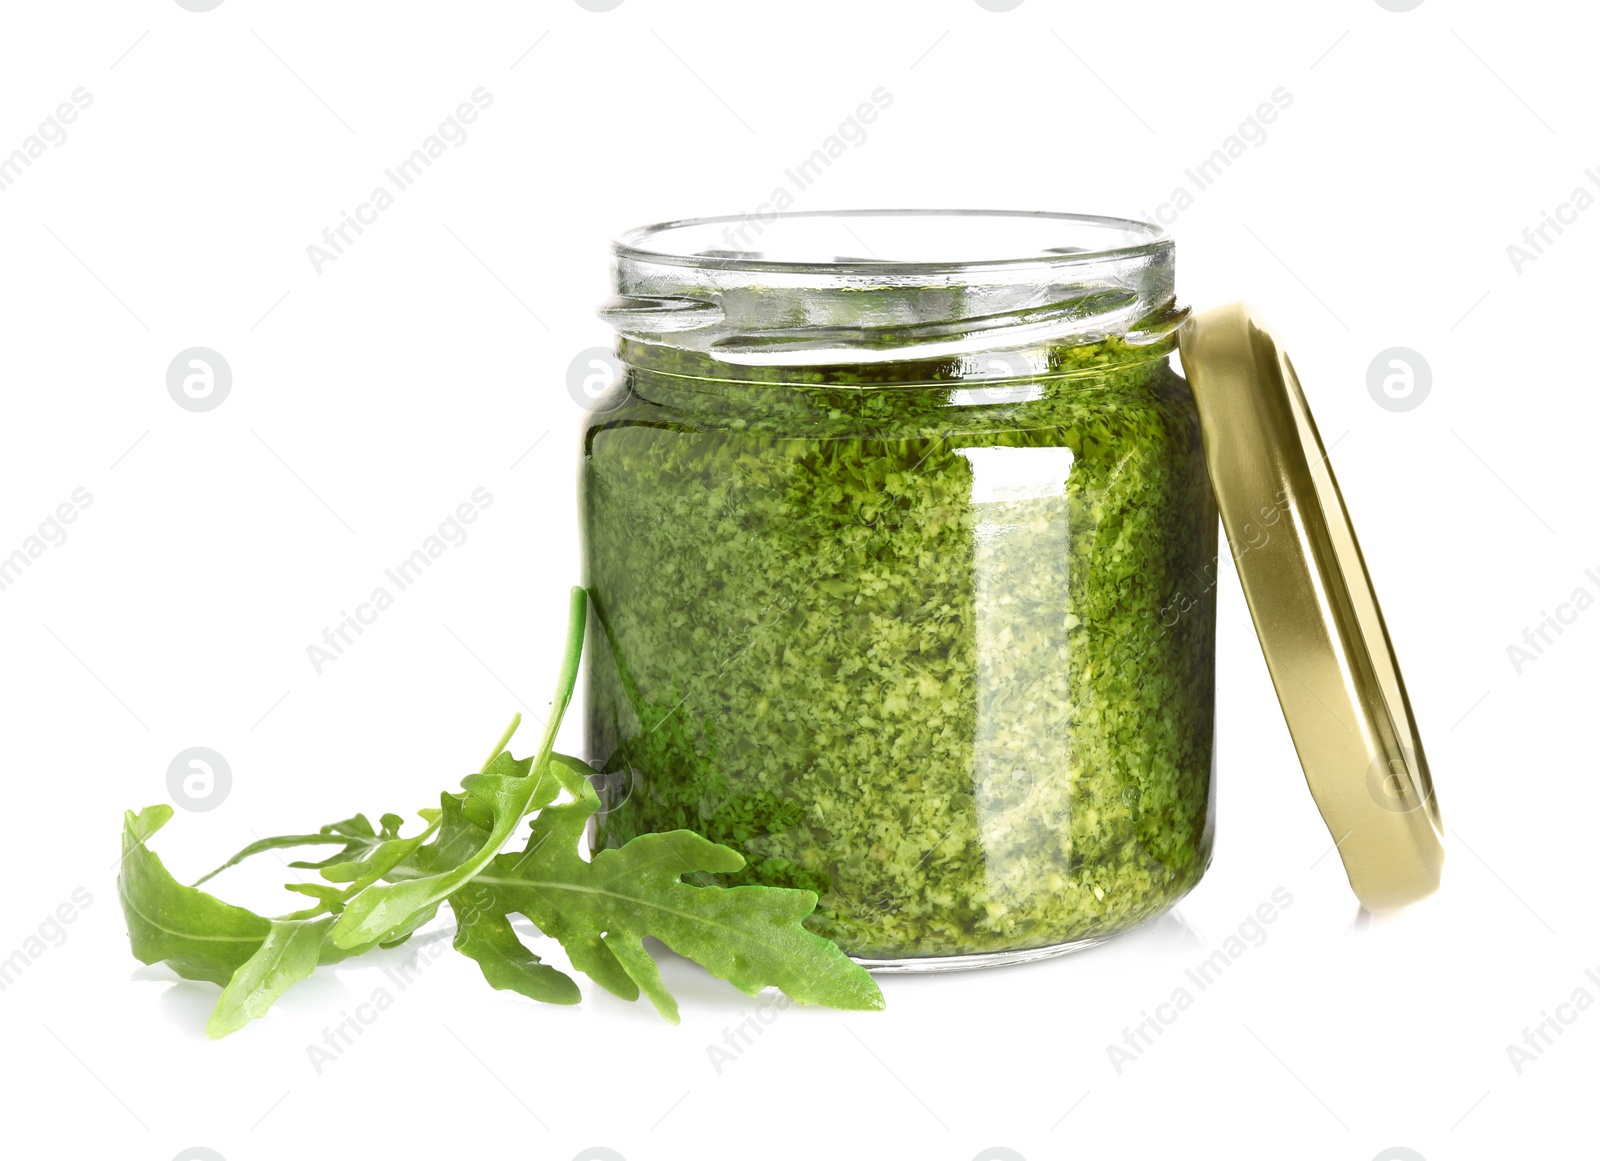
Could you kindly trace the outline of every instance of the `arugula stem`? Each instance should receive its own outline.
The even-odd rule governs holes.
[[[503,752],[520,725],[521,715],[519,711],[513,717],[509,725],[504,732],[484,763],[481,772],[487,773],[489,767],[498,756]]]
[[[587,616],[587,593],[581,586],[571,589],[567,638],[551,708],[538,752],[527,763],[527,773],[513,780],[505,775],[491,775],[487,764],[483,772],[463,779],[462,787],[492,813],[488,837],[474,854],[449,869],[409,881],[373,886],[352,897],[329,934],[333,944],[346,951],[365,943],[380,942],[414,916],[434,906],[470,881],[493,859],[529,810],[542,807],[564,788],[576,796],[584,793],[581,781],[570,784],[558,774],[551,774],[557,787],[535,806],[530,806],[543,788],[558,728],[571,699],[579,668]]]
[[[198,887],[224,871],[255,855],[269,850],[292,846],[315,845],[376,845],[380,840],[376,837],[369,839],[362,836],[328,833],[320,834],[276,836],[249,844],[224,863],[193,882],[191,887]]]

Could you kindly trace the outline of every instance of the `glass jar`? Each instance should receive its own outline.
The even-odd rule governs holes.
[[[616,297],[601,312],[617,327],[621,380],[591,411],[582,442],[580,488],[586,579],[595,615],[586,681],[587,749],[607,777],[595,841],[613,847],[640,833],[687,827],[743,853],[746,868],[715,881],[809,888],[820,900],[808,924],[875,969],[934,970],[1038,958],[1092,944],[1162,913],[1196,884],[1209,862],[1212,839],[1216,513],[1193,398],[1174,364],[1175,331],[1188,312],[1174,303],[1172,241],[1146,223],[1060,214],[890,211],[693,220],[636,229],[614,245]]]

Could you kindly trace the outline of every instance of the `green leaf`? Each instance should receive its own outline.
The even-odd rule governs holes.
[[[307,895],[317,900],[323,905],[322,909],[331,912],[341,907],[347,894],[345,890],[332,885],[317,883],[297,883],[285,884],[285,889],[293,892]]]
[[[612,933],[600,937],[605,947],[611,952],[618,964],[649,1000],[663,1018],[675,1025],[680,1022],[679,1010],[675,999],[666,988],[657,964],[640,943]]]
[[[438,830],[439,812],[424,809],[418,813],[429,825],[419,834],[406,838],[398,837],[399,816],[385,815],[386,826],[380,841],[365,848],[354,858],[342,861],[326,861],[319,867],[322,877],[331,882],[352,884],[345,891],[347,898],[388,876],[389,872],[409,858]],[[394,827],[387,825],[389,819],[394,819]]]
[[[459,924],[453,945],[456,950],[477,962],[487,982],[497,990],[510,990],[537,1001],[560,1004],[578,1004],[582,997],[575,982],[564,973],[546,964],[525,946],[503,913],[494,913],[494,893],[476,884],[470,885],[451,896],[449,902]]]
[[[453,947],[478,963],[487,982],[497,989],[515,991],[533,1000],[573,1005],[582,999],[576,984],[567,975],[547,965],[523,945],[504,915],[492,912],[493,895],[471,882],[447,898],[458,925]],[[456,867],[482,847],[489,829],[475,821],[469,808],[477,801],[462,793],[441,795],[439,836],[395,871],[396,877],[407,874],[428,875]]]
[[[353,897],[330,934],[337,946],[348,947],[392,939],[395,933],[415,924],[416,916],[437,906],[455,891],[466,885],[511,835],[523,815],[552,801],[562,789],[557,781],[546,773],[529,774],[530,760],[516,761],[501,753],[484,773],[467,777],[462,783],[472,797],[490,808],[495,823],[478,850],[448,870],[405,881],[374,886]],[[322,872],[329,877],[344,868],[336,866]]]
[[[337,946],[346,947],[387,939],[413,921],[418,913],[437,905],[468,882],[495,856],[527,813],[553,801],[563,786],[545,769],[562,716],[571,698],[580,660],[587,608],[585,590],[574,588],[570,604],[567,639],[551,712],[536,758],[519,762],[497,747],[481,773],[467,777],[462,784],[469,795],[490,810],[494,823],[480,849],[450,870],[408,881],[376,886],[352,898],[330,935]]]
[[[270,850],[312,845],[340,845],[342,850],[318,862],[298,861],[287,864],[293,868],[318,869],[332,864],[349,860],[385,840],[396,837],[403,820],[398,815],[386,814],[381,817],[383,832],[378,834],[364,815],[358,814],[350,818],[326,825],[316,834],[274,836],[256,841],[243,848],[227,861],[193,883],[196,887],[250,857]]]
[[[263,851],[303,845],[339,845],[339,851],[319,861],[290,864],[318,870],[324,882],[286,885],[315,905],[272,920],[175,881],[147,842],[174,814],[168,805],[125,814],[119,892],[134,954],[145,963],[166,962],[182,976],[224,985],[206,1029],[213,1038],[230,1034],[265,1013],[291,986],[322,965],[405,940],[447,901],[458,925],[453,946],[475,961],[491,986],[544,1002],[574,1004],[581,998],[573,979],[541,961],[519,938],[509,916],[522,914],[563,945],[574,967],[628,1001],[645,994],[667,1020],[677,1023],[678,1009],[643,941],[649,935],[750,994],[776,985],[801,1002],[860,1009],[879,1009],[884,1001],[871,977],[830,942],[801,925],[817,901],[810,891],[760,887],[702,887],[682,882],[684,874],[732,872],[744,866],[740,854],[686,831],[643,835],[586,863],[577,852],[599,800],[589,780],[598,775],[582,761],[553,752],[554,739],[574,686],[586,614],[585,593],[575,588],[569,613],[568,640],[550,716],[536,756],[518,761],[504,750],[521,718],[514,719],[479,773],[462,780],[463,792],[441,794],[439,808],[419,811],[427,826],[404,838],[400,815],[384,814],[376,831],[362,814],[323,827],[317,834],[284,835],[251,843],[203,880]],[[539,811],[522,852],[498,853],[529,811]],[[553,805],[564,789],[573,801]]]
[[[225,985],[207,1026],[208,1035],[220,1038],[264,1014],[288,988],[306,976],[320,963],[331,963],[369,949],[373,944],[342,949],[325,938],[346,900],[410,854],[437,828],[437,811],[422,812],[435,817],[426,830],[411,839],[393,839],[368,849],[365,876],[343,889],[317,884],[290,884],[290,889],[315,897],[318,907],[273,921],[225,902],[197,888],[176,882],[147,842],[173,815],[172,807],[159,804],[125,816],[119,892],[135,957],[146,963],[166,962],[178,975]],[[397,941],[433,915],[435,908],[419,913],[413,926],[397,933]],[[399,816],[385,816],[385,831],[392,834],[400,824]]]
[[[175,880],[146,842],[172,817],[173,807],[163,804],[125,814],[118,890],[134,956],[146,965],[164,961],[183,978],[226,984],[238,969],[253,957],[271,930],[271,921]]]
[[[816,896],[811,891],[755,886],[728,888],[694,886],[680,880],[688,872],[731,872],[744,866],[739,853],[685,830],[639,836],[620,848],[599,851],[586,863],[576,852],[589,818],[601,804],[586,781],[579,801],[546,807],[534,822],[526,850],[498,855],[474,883],[493,892],[495,911],[521,913],[562,944],[574,966],[614,993],[632,1000],[642,991],[668,1021],[677,1022],[677,1008],[642,940],[649,935],[750,995],[775,985],[797,1001],[850,1009],[880,1009],[884,998],[871,976],[828,940],[805,929],[801,921],[815,908]],[[576,759],[556,754],[552,760],[573,772],[590,769]]]
[[[249,1021],[264,1015],[274,1002],[295,983],[308,976],[323,958],[324,937],[334,920],[332,915],[312,919],[286,919],[272,922],[268,935],[252,957],[239,967],[228,982],[209,1019],[206,1030],[209,1037],[220,1038],[243,1027]]]

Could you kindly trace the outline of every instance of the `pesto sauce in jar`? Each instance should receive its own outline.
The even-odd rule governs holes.
[[[715,881],[810,888],[820,900],[807,925],[865,960],[1013,952],[1108,936],[1163,911],[1197,882],[1210,858],[1216,522],[1193,402],[1169,360],[1173,340],[1136,348],[1115,339],[1047,349],[1026,376],[965,382],[958,361],[795,368],[738,368],[697,353],[623,341],[627,381],[590,416],[580,468],[587,583],[598,619],[587,674],[589,754],[610,773],[598,842],[613,847],[640,833],[688,828],[742,852],[747,867]]]

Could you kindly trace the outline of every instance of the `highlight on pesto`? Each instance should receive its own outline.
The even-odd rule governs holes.
[[[579,468],[586,574],[595,619],[586,680],[589,758],[608,772],[609,799],[595,829],[601,847],[683,827],[740,851],[745,868],[700,881],[808,888],[821,900],[805,924],[867,962],[1016,953],[1099,939],[1160,913],[1197,883],[1211,855],[1215,517],[1192,398],[1169,362],[1170,337],[1140,347],[1103,336],[1039,347],[1008,378],[972,380],[962,359],[784,368],[734,366],[697,351],[623,338],[626,382],[591,415]]]

